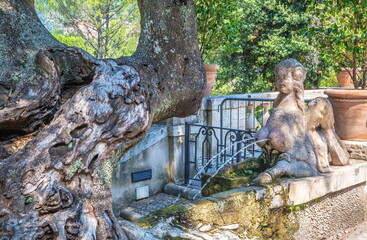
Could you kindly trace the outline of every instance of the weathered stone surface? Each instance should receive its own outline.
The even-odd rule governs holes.
[[[206,233],[201,232],[194,230],[189,230],[190,233],[199,237],[200,237],[205,240],[213,240],[213,237]]]
[[[239,224],[231,224],[233,225],[229,225],[221,227],[221,229],[230,230],[235,230],[239,228]]]
[[[211,226],[212,225],[208,224],[206,225],[205,225],[199,228],[199,231],[203,232],[207,232],[211,230]]]
[[[332,167],[332,172],[327,174],[323,176],[317,176],[301,179],[289,180],[289,192],[288,197],[292,204],[293,205],[298,205],[306,203],[310,201],[324,196],[331,193],[340,191],[341,190],[359,184],[364,183],[367,179],[367,164],[363,161],[353,161],[351,165],[342,167],[338,166]]]
[[[136,212],[135,212],[133,208],[127,207],[129,208],[126,208],[122,210],[121,209],[120,215],[121,217],[130,221],[134,221],[141,218],[142,216],[142,215]]]
[[[350,158],[352,159],[367,160],[367,142],[349,141],[343,141],[344,144],[346,148]]]
[[[316,165],[318,171],[322,173],[330,171],[329,162],[337,166],[343,166],[349,164],[349,156],[346,149],[343,144],[343,143],[336,134],[334,127],[335,120],[334,119],[333,109],[331,103],[325,98],[317,98],[309,103],[307,108],[306,117],[306,132],[310,137],[312,141],[317,160]]]
[[[119,223],[122,228],[126,233],[127,236],[129,240],[140,240],[144,239],[155,240],[160,240],[160,238],[155,237],[153,234],[146,230],[138,227],[132,223],[131,222],[122,220],[123,221],[119,221]]]
[[[221,239],[236,240],[241,240],[238,236],[228,231],[224,231],[222,234],[222,236],[225,237]]]
[[[308,204],[304,206],[303,210],[299,211],[294,211],[291,217],[293,222],[293,220],[299,223],[299,228],[292,237],[292,239],[312,240],[319,240],[326,239],[360,223],[364,222],[365,206],[365,184],[359,184],[322,198],[317,201]],[[354,238],[350,238],[352,240],[357,240]],[[345,239],[350,239],[348,238],[342,238]]]
[[[192,188],[188,188],[184,186],[181,186],[176,184],[168,183],[164,188],[164,192],[168,194],[184,197],[188,199],[193,199],[193,197],[197,194],[198,194],[196,198],[198,198],[202,197],[200,192],[199,189]]]
[[[175,202],[175,204],[180,204],[185,203],[188,201],[179,199],[178,200],[176,196],[169,195],[164,193],[160,193],[145,199],[139,201],[135,201],[126,208],[122,209],[123,210],[119,209],[119,214],[120,216],[131,221],[136,221],[136,220],[160,210],[170,206]]]

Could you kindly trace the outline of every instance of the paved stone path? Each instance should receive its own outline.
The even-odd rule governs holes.
[[[128,220],[133,221],[139,218],[147,215],[152,213],[156,211],[167,207],[170,206],[176,201],[177,197],[163,193],[161,193],[154,195],[149,197],[149,198],[138,201],[132,203],[128,208],[122,209],[120,213],[122,217]],[[188,200],[179,199],[176,203],[177,204],[182,204],[188,202]]]

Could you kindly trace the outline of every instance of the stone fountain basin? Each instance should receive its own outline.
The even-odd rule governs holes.
[[[210,181],[207,186],[203,188],[202,192],[202,196],[209,196],[218,193],[230,190],[231,189],[249,185],[254,178],[255,177],[253,177],[249,175],[247,176],[230,177],[220,176],[214,176]],[[208,174],[204,174],[202,178],[202,183],[205,183],[212,175]]]
[[[229,165],[225,167],[216,174],[205,174],[202,176],[201,183],[203,187],[207,182],[207,184],[202,190],[202,196],[209,196],[221,192],[227,191],[231,189],[249,185],[254,178],[258,175],[259,169],[258,171],[259,166],[258,162],[259,160],[255,158],[250,158],[243,162],[239,163],[235,165]]]

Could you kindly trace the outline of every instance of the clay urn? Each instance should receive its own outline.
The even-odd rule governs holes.
[[[206,87],[204,91],[204,97],[209,97],[212,89],[215,83],[216,78],[217,76],[217,72],[220,67],[217,65],[204,65],[204,68],[206,72],[206,80],[207,82]]]
[[[333,107],[335,122],[334,126],[337,134],[342,140],[365,141],[367,140],[367,90],[349,89],[326,89],[325,92]]]
[[[348,88],[350,87],[354,87],[353,81],[349,73],[347,68],[342,68],[342,69],[341,73],[337,74],[336,76],[340,87],[344,87]],[[350,68],[349,71],[352,71]]]

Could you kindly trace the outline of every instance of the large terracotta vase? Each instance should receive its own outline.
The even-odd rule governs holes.
[[[346,68],[342,68],[342,69],[341,73],[337,74],[336,76],[340,87],[354,87],[353,81],[351,77]]]
[[[335,128],[337,135],[343,140],[367,141],[367,90],[345,89],[328,89],[324,92],[326,93],[333,107],[334,114],[335,120]]]
[[[207,82],[206,87],[204,91],[204,97],[206,97],[210,96],[211,91],[215,83],[216,78],[218,69],[221,68],[217,65],[204,65],[204,68],[206,72],[206,78]]]

